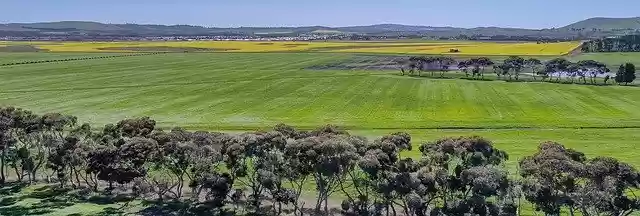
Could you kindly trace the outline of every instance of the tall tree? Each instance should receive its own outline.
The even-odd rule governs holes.
[[[576,183],[577,175],[583,168],[583,163],[586,159],[584,155],[571,149],[567,149],[558,143],[548,142],[540,145],[537,153],[520,161],[520,173],[524,180],[523,189],[526,200],[535,205],[537,210],[544,212],[547,215],[560,215],[561,208],[566,207],[573,213],[575,209],[574,205],[575,201],[571,199],[571,193],[576,190]]]
[[[512,70],[513,70],[515,77],[516,80],[519,80],[519,77],[520,73],[524,67],[525,65],[525,61],[522,57],[516,56],[511,56],[504,60],[504,64],[509,65]],[[510,75],[510,80],[511,78],[511,73]]]
[[[538,73],[538,67],[543,64],[542,63],[539,59],[534,58],[530,58],[525,61],[526,68],[527,67],[531,69],[534,80],[536,80],[536,76]]]
[[[633,82],[636,78],[636,74],[635,76],[636,69],[634,64],[630,63],[626,63],[622,65],[621,64],[618,71],[616,74],[615,81],[618,83],[625,83],[626,86],[627,84]]]
[[[568,77],[570,78],[570,82],[573,83],[575,78],[582,70],[581,66],[575,63],[573,63],[569,65],[567,69]],[[586,80],[585,81],[586,83]]]
[[[500,167],[508,157],[506,153],[493,147],[492,143],[480,137],[461,137],[459,138],[448,138],[424,144],[419,148],[423,156],[421,169],[417,172],[418,184],[416,194],[411,196],[409,201],[413,215],[465,215],[470,213],[476,215],[515,215],[517,211],[517,203],[513,201],[518,197],[511,193],[513,184],[508,178],[507,173]]]
[[[563,58],[557,58],[549,61],[545,63],[545,73],[549,75],[551,80],[555,74],[556,76],[556,80],[557,82],[561,78],[561,74],[565,73],[571,63],[571,62]]]
[[[540,145],[538,152],[520,161],[521,174],[523,178],[523,188],[526,199],[547,215],[560,215],[563,208],[567,209],[572,216],[581,213],[581,215],[628,215],[640,209],[640,200],[631,191],[637,190],[640,185],[640,173],[630,166],[615,159],[603,157],[588,159],[583,153],[567,148],[560,144],[551,142],[547,142]]]
[[[11,137],[10,128],[13,123],[13,119],[9,116],[7,116],[6,109],[2,108],[4,109],[0,109],[0,167],[0,185],[4,185],[6,181],[6,174],[5,169],[7,161],[7,156],[9,149],[13,147],[16,142],[15,138]]]
[[[444,77],[444,73],[449,71],[451,65],[455,64],[456,62],[453,58],[449,57],[441,56],[443,57],[437,57],[436,59],[439,66],[440,74],[440,78]]]
[[[493,66],[495,63],[490,59],[486,57],[481,57],[477,59],[476,60],[481,68],[480,73],[480,74],[483,80],[484,79],[484,75],[485,69],[486,67]]]
[[[470,66],[470,62],[469,64],[468,60],[466,60],[458,62],[458,69],[465,73],[465,76],[467,77],[469,76],[468,67]]]

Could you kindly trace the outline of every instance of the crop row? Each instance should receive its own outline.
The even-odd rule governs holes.
[[[143,56],[150,55],[163,54],[167,52],[154,52],[152,53],[143,53],[131,54],[117,55],[103,56],[81,57],[62,59],[58,59],[36,60],[31,60],[19,62],[0,63],[0,67],[1,66],[22,65],[27,64],[50,63],[53,62],[60,62],[75,61],[86,60],[101,59],[105,59],[123,57]]]

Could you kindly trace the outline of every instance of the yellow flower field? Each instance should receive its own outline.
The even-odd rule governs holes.
[[[199,41],[141,42],[134,42],[0,42],[0,46],[7,45],[29,45],[49,52],[113,52],[172,51],[222,52],[328,52],[351,53],[387,53],[410,54],[444,54],[467,55],[564,55],[579,47],[582,42],[565,42],[540,44],[528,42],[508,43],[461,41],[444,42],[440,41],[426,42],[285,42],[253,41],[249,42],[241,41]],[[450,49],[458,49],[458,53],[451,53]]]

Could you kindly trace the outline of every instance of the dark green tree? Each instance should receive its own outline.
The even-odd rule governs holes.
[[[413,215],[464,215],[468,214],[483,215],[517,215],[517,195],[513,191],[514,183],[510,180],[502,165],[508,158],[506,153],[493,147],[492,143],[480,137],[462,137],[458,138],[449,138],[423,144],[420,148],[423,157],[420,170],[416,173],[420,183],[408,202]]]
[[[627,85],[635,80],[636,78],[635,71],[636,73],[635,65],[631,63],[625,63],[624,65],[620,65],[618,72],[616,74],[615,81],[618,83],[623,83]]]
[[[511,80],[512,75],[515,75],[515,79],[518,80],[519,80],[519,76],[521,72],[525,66],[525,59],[521,58],[523,57],[515,56],[511,56],[504,60],[504,64],[509,66],[512,69],[513,73],[513,74],[509,73],[509,77]]]
[[[536,80],[536,76],[538,73],[538,69],[542,64],[542,62],[538,59],[534,58],[530,58],[526,60],[525,61],[525,66],[531,69],[531,70],[534,80]]]

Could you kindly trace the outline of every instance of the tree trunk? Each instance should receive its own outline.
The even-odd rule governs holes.
[[[325,215],[329,215],[328,202],[328,194],[325,194],[324,199],[324,209]]]
[[[74,170],[76,182],[77,182],[78,186],[80,186],[81,182],[79,177],[79,173],[76,169],[75,171],[75,168],[71,168]]]
[[[390,203],[391,208],[392,210],[393,216],[397,216],[397,213],[395,208],[393,204],[394,203]]]
[[[2,152],[1,156],[0,157],[0,185],[4,185],[6,182],[5,167],[6,149],[6,147]]]
[[[182,197],[182,193],[184,182],[184,173],[180,175],[178,179],[179,179],[177,191],[177,197],[178,199]]]
[[[24,171],[22,169],[18,169],[17,165],[13,167],[16,174],[19,182],[23,181],[24,175]]]

